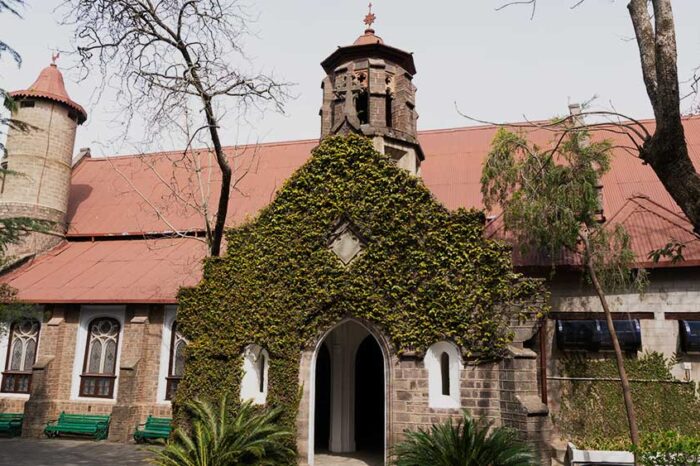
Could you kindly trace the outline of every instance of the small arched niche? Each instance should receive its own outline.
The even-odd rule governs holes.
[[[250,400],[255,404],[265,404],[268,388],[269,355],[267,351],[258,345],[252,344],[245,348],[243,355],[243,376],[241,382],[240,393],[241,401],[246,401]]]
[[[434,344],[427,350],[424,361],[428,373],[429,403],[429,407],[434,408],[460,408],[460,376],[462,365],[459,349],[453,343],[446,341],[442,341]]]

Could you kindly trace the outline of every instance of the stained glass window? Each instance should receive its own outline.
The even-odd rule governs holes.
[[[31,319],[26,319],[15,323],[11,326],[6,367],[2,380],[1,391],[15,393],[29,393],[31,385],[31,375],[32,367],[35,361],[39,335],[40,325],[38,321]]]
[[[111,398],[113,394],[114,384],[116,377],[116,366],[118,342],[120,329],[119,322],[111,318],[100,318],[92,321],[88,327],[89,332],[87,340],[85,362],[81,381],[80,396]]]

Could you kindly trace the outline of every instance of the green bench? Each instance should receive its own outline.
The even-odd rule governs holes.
[[[172,427],[172,418],[158,418],[149,415],[146,422],[137,426],[133,436],[136,443],[141,443],[148,440],[159,439],[167,439],[171,433]]]
[[[17,436],[21,434],[23,419],[24,415],[21,413],[0,413],[0,433],[7,434],[11,436]]]
[[[43,433],[48,437],[56,437],[62,434],[81,435],[93,436],[97,440],[102,440],[107,438],[110,419],[110,415],[93,415],[69,414],[62,412],[57,420],[48,421]]]

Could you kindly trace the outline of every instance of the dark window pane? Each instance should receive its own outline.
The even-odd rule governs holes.
[[[11,356],[9,367],[9,370],[16,371],[20,371],[22,366],[23,342],[19,339],[15,339],[12,345]]]
[[[31,372],[32,368],[35,358],[36,346],[36,340],[29,340],[26,344],[26,350],[24,362],[24,366],[22,370],[26,372]]]
[[[90,346],[89,363],[87,372],[89,373],[96,374],[101,372],[100,368],[102,355],[102,344],[100,340],[93,340]]]
[[[446,352],[442,352],[440,360],[441,376],[442,394],[449,396],[450,394],[450,388],[449,365],[449,356]]]
[[[265,387],[265,366],[266,360],[265,355],[261,353],[259,357],[259,365],[258,369],[259,373],[259,392],[263,394]]]
[[[184,351],[185,353],[186,344],[184,340],[180,340],[176,342],[175,359],[173,364],[172,376],[182,377],[184,370],[185,356]]]
[[[103,371],[101,373],[111,374],[115,374],[116,353],[117,349],[116,341],[112,340],[106,341],[105,350],[105,355]]]

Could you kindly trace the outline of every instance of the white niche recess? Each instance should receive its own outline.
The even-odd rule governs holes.
[[[429,407],[434,408],[460,408],[460,374],[462,367],[460,351],[456,345],[447,341],[442,341],[434,344],[427,350],[424,361],[428,373],[429,403]]]
[[[245,348],[243,355],[243,374],[240,393],[241,401],[246,401],[251,400],[255,404],[265,404],[266,400],[268,385],[269,355],[267,351],[258,345],[252,344]]]

